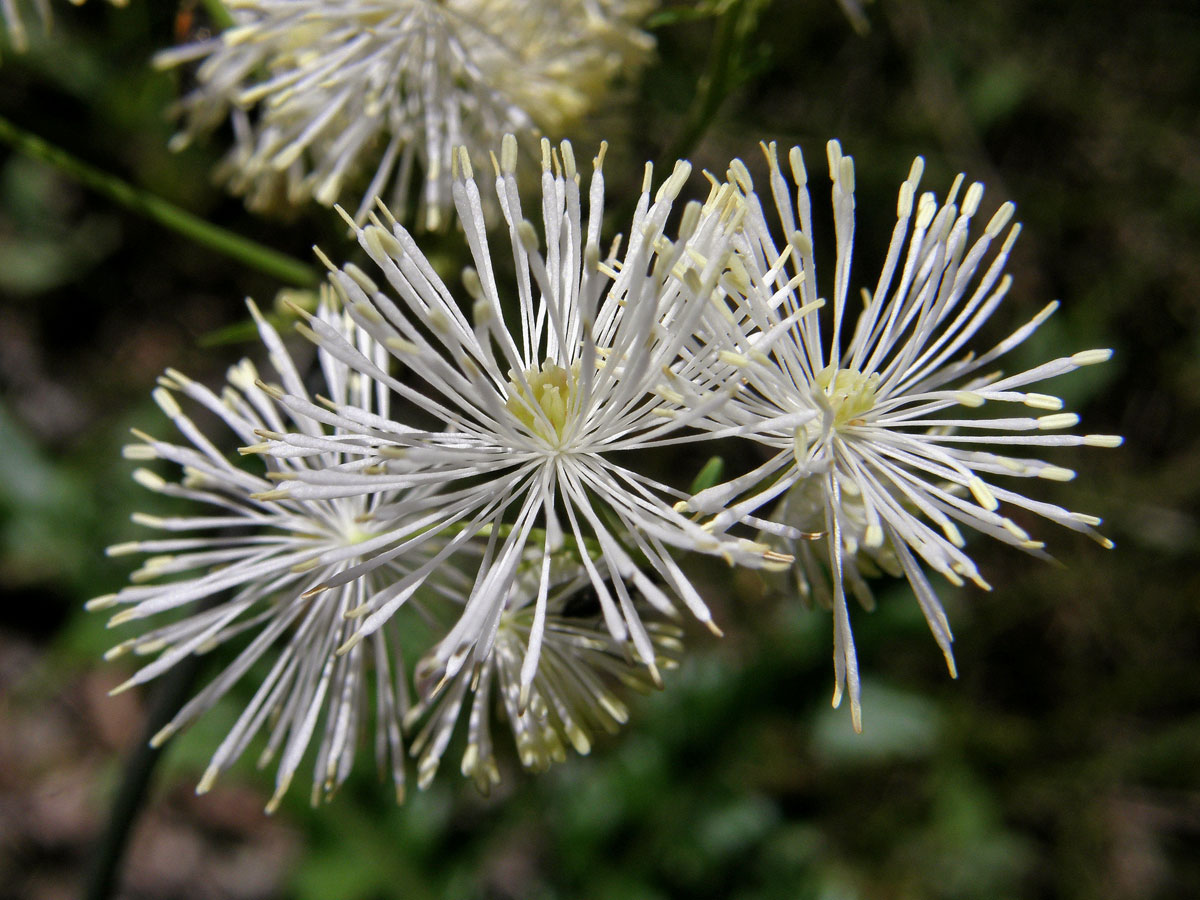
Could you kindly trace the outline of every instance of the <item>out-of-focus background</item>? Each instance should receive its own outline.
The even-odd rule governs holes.
[[[735,154],[762,172],[759,138],[804,147],[819,209],[827,205],[823,142],[836,136],[857,160],[858,222],[855,286],[873,284],[894,218],[896,189],[917,152],[927,159],[926,186],[942,194],[957,171],[987,183],[986,211],[1011,198],[1026,226],[1009,267],[1016,285],[991,327],[1000,336],[1056,297],[1064,306],[1010,366],[1091,347],[1115,347],[1113,362],[1065,377],[1055,386],[1092,432],[1126,434],[1125,447],[1056,456],[1080,473],[1072,484],[1033,484],[1044,498],[1105,517],[1113,552],[1041,522],[1028,523],[1063,565],[1049,565],[979,540],[970,547],[995,592],[945,589],[961,677],[952,682],[906,585],[881,584],[879,610],[854,616],[864,683],[865,734],[853,734],[847,710],[832,710],[831,618],[763,588],[755,576],[695,563],[727,638],[691,628],[687,658],[662,692],[639,702],[624,733],[538,778],[523,774],[508,755],[501,789],[484,799],[447,762],[434,787],[396,808],[364,757],[359,774],[333,805],[312,811],[296,789],[273,818],[263,815],[269,777],[240,765],[202,799],[191,790],[237,706],[227,702],[171,746],[136,830],[119,897],[149,898],[515,898],[1183,898],[1200,896],[1200,327],[1200,11],[1193,2],[883,0],[864,6],[868,29],[857,30],[834,0],[774,0],[732,64],[740,82],[694,143],[683,139],[718,26],[712,17],[669,16],[656,30],[659,59],[630,87],[630,106],[606,110],[603,135],[614,145],[609,197],[637,185],[640,162],[682,145],[696,164],[720,172]],[[124,583],[128,565],[102,556],[103,546],[134,536],[130,512],[152,507],[119,454],[130,426],[166,431],[148,396],[157,373],[170,364],[213,385],[253,343],[211,343],[212,334],[245,321],[244,295],[270,303],[280,285],[116,207],[48,166],[0,148],[0,899],[75,898],[125,759],[137,741],[150,692],[105,696],[131,670],[99,659],[113,638],[81,604]],[[168,107],[187,79],[150,70],[149,55],[205,25],[196,5],[134,0],[126,9],[58,4],[54,34],[0,64],[0,115],[101,167],[226,227],[307,260],[314,241],[346,259],[345,233],[329,212],[311,207],[287,222],[256,219],[209,181],[223,136],[180,155],[167,152]],[[828,273],[833,235],[821,211],[817,264]]]

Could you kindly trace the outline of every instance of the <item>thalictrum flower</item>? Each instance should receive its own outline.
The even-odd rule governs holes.
[[[360,222],[379,196],[400,213],[407,209],[409,186],[419,169],[424,181],[419,193],[423,225],[437,229],[451,208],[451,151],[462,144],[482,155],[506,133],[560,132],[601,101],[614,77],[646,56],[652,40],[634,26],[649,4],[614,0],[244,0],[231,7],[237,25],[210,39],[161,53],[157,61],[163,67],[201,58],[196,86],[181,102],[187,122],[178,144],[232,116],[236,144],[222,171],[236,192],[248,194],[252,206],[294,205],[310,197],[326,205],[352,197]]]
[[[748,206],[735,262],[723,281],[727,304],[705,322],[706,338],[724,348],[707,378],[720,381],[736,371],[747,387],[713,417],[718,427],[736,427],[774,452],[769,460],[748,474],[697,494],[687,507],[714,515],[707,525],[716,532],[748,520],[781,536],[794,551],[800,583],[833,605],[837,704],[848,685],[855,728],[861,728],[858,670],[845,595],[848,584],[865,604],[872,602],[863,575],[881,569],[906,576],[953,673],[950,626],[921,562],[958,586],[966,579],[988,588],[964,547],[962,524],[1041,557],[1045,551],[1008,513],[1039,516],[1112,545],[1094,531],[1098,518],[1061,508],[1002,485],[1002,478],[1072,479],[1073,471],[1020,453],[1043,448],[1120,445],[1118,436],[1065,433],[1080,420],[1056,396],[1028,390],[1049,379],[1109,359],[1111,350],[1080,351],[1005,377],[991,366],[1027,339],[1058,307],[1053,302],[1006,338],[982,352],[970,348],[1011,287],[1003,266],[1019,231],[1010,202],[1001,205],[972,244],[967,232],[984,196],[982,184],[971,184],[959,202],[961,175],[941,204],[932,193],[917,194],[924,162],[918,157],[900,191],[895,229],[875,288],[863,291],[856,316],[848,300],[854,227],[854,167],[834,141],[828,145],[836,244],[832,302],[824,305],[818,293],[807,177],[799,148],[789,155],[793,186],[780,169],[774,144],[766,149],[777,232],[769,225],[744,164],[735,160],[729,174]],[[774,525],[751,517],[756,509],[780,497]],[[1037,415],[1008,412],[1014,404]]]
[[[249,359],[233,366],[220,396],[175,370],[168,370],[153,397],[184,439],[180,444],[138,433],[139,442],[126,447],[126,455],[137,460],[161,460],[179,468],[183,477],[176,481],[142,468],[133,477],[155,493],[201,505],[201,512],[169,517],[134,515],[138,523],[167,533],[166,537],[112,546],[110,555],[152,554],[132,576],[133,585],[89,603],[91,609],[126,607],[111,619],[112,627],[136,623],[147,629],[115,646],[107,656],[154,655],[118,691],[156,678],[186,657],[229,644],[241,646],[236,655],[154,738],[159,744],[212,707],[241,679],[261,678],[261,683],[214,755],[197,791],[202,792],[243,753],[258,731],[269,735],[261,763],[280,753],[272,810],[285,793],[310,744],[317,744],[312,800],[331,795],[349,774],[360,734],[370,716],[368,694],[374,694],[377,756],[381,768],[390,768],[398,797],[404,794],[404,757],[401,729],[408,698],[395,634],[380,630],[344,655],[333,653],[351,634],[344,614],[376,597],[389,597],[406,576],[438,568],[431,588],[461,592],[453,567],[440,565],[434,541],[316,596],[304,592],[369,556],[397,495],[386,491],[343,498],[264,501],[256,496],[274,488],[273,478],[340,463],[336,438],[308,417],[282,415],[268,392],[283,389],[298,397],[308,397],[302,377],[275,331],[250,305],[281,386],[266,386]],[[267,471],[237,464],[204,435],[179,404],[181,395],[224,423],[241,445],[259,442],[259,435],[291,429],[330,448],[318,455],[266,458]],[[339,404],[353,404],[365,414],[388,415],[388,394],[322,350],[319,354],[325,394]],[[366,357],[383,364],[383,350],[344,317],[322,306],[315,319],[353,344]],[[407,509],[419,506],[419,499],[409,496]]]
[[[589,754],[597,728],[613,733],[628,720],[628,709],[617,692],[619,686],[645,692],[653,685],[646,668],[632,659],[605,628],[590,589],[590,579],[583,565],[566,553],[552,563],[541,653],[527,703],[521,701],[521,675],[534,623],[543,551],[533,547],[513,583],[500,616],[492,651],[480,667],[446,678],[442,654],[437,647],[416,666],[417,701],[406,718],[411,722],[427,719],[412,745],[412,754],[419,755],[418,782],[423,788],[433,779],[463,709],[469,704],[466,748],[460,765],[463,775],[472,778],[484,794],[501,781],[491,731],[493,710],[511,729],[521,764],[536,773],[565,758],[568,745],[581,754]],[[666,623],[647,623],[660,668],[672,668],[682,647],[679,628]]]
[[[437,484],[439,503],[420,530],[396,528],[396,546],[344,571],[327,583],[336,587],[431,540],[445,540],[450,551],[481,535],[487,542],[472,590],[459,617],[429,662],[451,680],[462,668],[488,665],[513,586],[537,529],[543,552],[520,680],[521,710],[530,698],[549,616],[551,559],[558,550],[575,548],[612,637],[633,642],[633,652],[657,681],[655,643],[641,619],[635,597],[662,613],[673,613],[676,599],[715,631],[707,605],[670,553],[673,548],[717,554],[753,566],[786,559],[757,543],[709,534],[670,506],[683,494],[620,462],[638,465],[647,449],[695,440],[684,428],[722,405],[737,386],[700,391],[667,371],[708,305],[728,252],[733,213],[704,215],[698,203],[685,207],[676,241],[666,239],[666,222],[690,168],[681,162],[654,195],[649,165],[622,257],[617,244],[602,258],[600,230],[604,201],[603,152],[596,158],[585,210],[571,144],[556,151],[543,141],[542,238],[522,213],[515,176],[517,142],[509,135],[495,164],[495,187],[508,231],[501,252],[515,267],[515,278],[500,285],[485,230],[481,198],[465,151],[458,158],[453,192],[474,265],[462,275],[471,318],[401,225],[376,222],[358,230],[359,241],[387,288],[353,265],[333,270],[332,279],[354,321],[394,355],[403,379],[355,349],[339,331],[314,318],[309,334],[325,351],[408,403],[404,422],[341,404],[321,406],[289,393],[278,398],[296,415],[311,415],[345,434],[336,444],[346,463],[291,472],[276,496],[297,501],[370,495]],[[404,594],[367,600],[355,640],[375,633],[407,599]],[[302,436],[278,435],[266,443],[266,452],[285,458],[325,447]],[[711,198],[710,207],[730,202],[728,189]]]

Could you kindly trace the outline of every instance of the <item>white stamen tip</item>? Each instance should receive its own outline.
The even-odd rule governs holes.
[[[1072,362],[1079,366],[1084,366],[1102,363],[1108,361],[1113,356],[1113,349],[1092,349],[1094,350],[1083,351],[1075,353],[1071,357]]]

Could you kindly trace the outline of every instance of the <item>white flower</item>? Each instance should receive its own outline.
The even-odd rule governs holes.
[[[22,0],[0,0],[0,23],[7,32],[8,39],[14,50],[19,53],[28,49],[28,35],[25,24]],[[52,10],[48,0],[30,0],[34,13],[44,30],[48,31],[52,20]],[[108,0],[113,6],[124,7],[129,0]],[[86,0],[69,0],[75,5],[82,5]]]
[[[762,545],[711,535],[669,505],[682,494],[616,462],[621,453],[697,439],[681,429],[718,408],[735,388],[701,392],[666,372],[706,307],[728,253],[730,216],[702,215],[698,203],[684,209],[677,242],[666,240],[664,227],[690,167],[682,162],[652,197],[649,165],[623,259],[612,249],[602,263],[599,231],[605,197],[600,155],[595,161],[585,216],[573,150],[564,141],[560,155],[544,142],[541,212],[545,242],[539,250],[537,230],[522,214],[515,177],[516,141],[508,135],[496,164],[496,191],[509,230],[501,254],[515,265],[515,280],[499,285],[484,227],[480,197],[465,151],[459,157],[453,192],[475,266],[462,277],[473,304],[471,320],[402,226],[374,223],[358,231],[359,241],[391,292],[353,265],[333,270],[333,281],[354,321],[396,357],[398,376],[354,349],[339,332],[313,319],[310,336],[327,352],[410,403],[406,424],[338,403],[327,409],[292,395],[279,397],[294,413],[311,415],[345,433],[334,445],[348,460],[339,466],[295,471],[276,496],[301,501],[438,486],[440,503],[421,527],[395,529],[395,546],[329,580],[333,587],[441,535],[451,549],[483,534],[487,545],[472,592],[434,660],[450,680],[467,664],[484,665],[493,649],[503,612],[536,527],[545,549],[521,678],[522,709],[534,682],[549,609],[551,558],[561,548],[575,545],[614,640],[631,640],[636,654],[657,681],[655,647],[635,605],[635,594],[660,612],[671,613],[675,597],[713,630],[710,612],[667,548],[716,553],[753,566],[780,559]],[[374,633],[406,600],[383,595],[369,603],[355,639]],[[267,452],[283,456],[325,449],[327,443],[287,434],[267,442]]]
[[[441,566],[434,541],[317,597],[304,592],[359,562],[370,550],[396,496],[387,492],[336,499],[262,501],[255,496],[274,487],[270,479],[341,461],[336,448],[316,456],[270,459],[265,478],[229,461],[182,410],[174,395],[182,394],[225,423],[242,445],[258,441],[257,434],[294,429],[314,440],[336,439],[307,417],[282,418],[249,359],[232,368],[221,396],[171,369],[153,396],[186,441],[180,445],[138,433],[140,442],[125,448],[130,459],[167,461],[181,468],[183,479],[173,482],[142,468],[133,477],[155,493],[200,503],[207,511],[170,518],[135,515],[136,522],[169,533],[167,537],[112,546],[109,554],[153,553],[132,577],[133,585],[89,603],[91,610],[127,607],[112,618],[110,627],[151,619],[157,623],[111,649],[109,659],[127,653],[156,656],[117,690],[156,678],[188,655],[204,653],[227,642],[243,644],[235,659],[195,696],[154,739],[159,744],[210,708],[257,663],[270,661],[269,672],[214,755],[197,791],[203,793],[242,753],[260,730],[270,733],[261,764],[280,752],[272,810],[285,793],[310,743],[317,743],[312,801],[331,795],[350,773],[358,738],[370,717],[367,694],[375,695],[376,751],[381,768],[390,768],[398,797],[403,795],[405,766],[400,724],[408,703],[404,669],[392,635],[378,630],[365,644],[337,657],[333,651],[351,635],[345,614],[373,598],[392,596],[415,571],[424,579],[436,567],[439,584],[460,592],[453,567]],[[320,353],[325,393],[337,403],[353,403],[365,413],[388,414],[388,395],[326,353]],[[297,396],[307,396],[302,379],[273,328],[250,306],[283,387]],[[382,350],[344,318],[323,306],[316,316],[327,328],[352,340],[365,356],[383,362]]]
[[[378,196],[402,214],[408,207],[409,185],[418,169],[425,180],[419,196],[424,226],[437,229],[452,205],[449,173],[452,150],[462,144],[478,155],[493,147],[504,133],[560,132],[598,103],[613,78],[646,55],[651,39],[633,26],[648,4],[626,0],[245,0],[231,5],[236,25],[213,39],[159,54],[163,67],[202,57],[197,86],[181,103],[188,122],[178,144],[232,116],[236,144],[222,171],[236,192],[247,194],[252,206],[294,205],[311,197],[326,205],[352,195],[360,223]]]
[[[653,685],[646,669],[628,656],[603,626],[594,597],[588,597],[589,578],[583,566],[566,553],[552,563],[543,642],[527,704],[521,705],[521,674],[534,622],[543,551],[533,548],[511,586],[501,614],[492,651],[481,665],[447,678],[442,661],[446,657],[437,648],[416,666],[416,690],[420,700],[405,718],[412,723],[427,715],[427,722],[412,743],[412,754],[419,755],[418,784],[423,787],[432,781],[463,708],[469,702],[467,742],[460,769],[484,794],[501,781],[490,730],[493,707],[511,729],[520,761],[526,769],[539,772],[565,759],[568,744],[581,754],[589,754],[597,727],[613,734],[628,720],[628,709],[613,688],[618,685],[645,692]],[[646,625],[657,652],[656,665],[672,669],[682,648],[679,628],[663,623]]]
[[[1002,204],[973,244],[968,243],[968,226],[979,207],[984,187],[974,183],[958,203],[961,175],[941,205],[931,193],[916,194],[924,163],[918,157],[900,190],[897,222],[877,286],[862,292],[862,308],[852,317],[848,301],[854,222],[854,168],[835,141],[828,144],[837,252],[831,305],[820,301],[813,258],[813,232],[804,164],[798,147],[790,152],[793,189],[779,168],[774,144],[767,148],[773,203],[782,231],[777,245],[744,165],[735,160],[729,173],[749,205],[736,263],[726,277],[727,307],[707,321],[708,338],[726,348],[707,378],[720,381],[736,370],[748,385],[714,420],[719,427],[737,426],[775,454],[754,472],[696,495],[689,508],[716,514],[708,525],[718,531],[747,519],[784,537],[794,548],[800,579],[832,604],[835,626],[835,706],[848,684],[855,727],[861,729],[858,672],[843,585],[848,584],[868,606],[871,594],[862,576],[878,568],[906,576],[953,673],[950,625],[919,560],[957,586],[967,579],[988,588],[965,551],[960,524],[1037,555],[1045,552],[1005,510],[1040,516],[1112,545],[1093,531],[1099,519],[1036,500],[1000,484],[995,477],[1069,480],[1075,473],[1051,462],[1010,454],[1025,448],[1120,445],[1116,436],[1064,434],[1078,422],[1057,397],[1027,389],[1048,379],[1110,358],[1111,350],[1085,350],[1007,377],[992,368],[994,362],[1028,338],[1058,305],[1053,302],[1004,340],[981,352],[968,348],[1008,291],[1011,279],[1002,270],[1020,226],[1008,227],[1015,207]],[[781,496],[776,526],[749,517],[758,507]],[[1039,414],[1014,416],[1004,407],[1015,403]],[[992,403],[1001,405],[995,418],[986,414]]]

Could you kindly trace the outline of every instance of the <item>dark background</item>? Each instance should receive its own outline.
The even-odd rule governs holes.
[[[501,791],[481,799],[448,762],[432,789],[395,808],[364,758],[361,773],[333,805],[312,812],[297,789],[273,819],[261,814],[269,780],[245,764],[200,799],[191,790],[237,706],[221,706],[173,745],[137,831],[122,896],[132,898],[700,898],[1187,898],[1200,896],[1200,576],[1197,563],[1200,381],[1200,14],[1192,2],[881,0],[866,7],[870,30],[858,34],[833,0],[774,0],[739,50],[732,93],[695,141],[681,140],[719,26],[712,17],[670,18],[656,30],[660,54],[623,103],[604,110],[602,134],[613,144],[608,193],[615,208],[640,180],[639,164],[678,147],[718,174],[735,154],[761,172],[759,138],[804,147],[818,213],[818,271],[831,272],[823,142],[836,136],[857,160],[858,224],[854,289],[873,283],[895,215],[895,192],[917,152],[928,160],[925,187],[943,193],[957,171],[988,184],[984,214],[1010,198],[1026,226],[1009,266],[1016,285],[989,327],[1004,335],[1056,297],[1064,307],[1008,365],[1014,368],[1085,348],[1113,346],[1114,360],[1053,384],[1092,432],[1126,434],[1121,450],[1080,450],[1053,459],[1080,472],[1073,484],[1034,483],[1039,497],[1104,517],[1113,552],[1045,523],[1027,523],[1063,565],[1049,565],[981,540],[970,547],[995,592],[944,589],[961,677],[951,682],[906,584],[880,584],[880,609],[853,615],[864,677],[865,734],[853,735],[847,710],[831,711],[830,617],[764,589],[755,576],[695,563],[726,639],[692,628],[686,662],[660,693],[639,704],[625,733],[541,777],[525,775],[509,756]],[[201,347],[206,335],[244,321],[244,295],[270,304],[279,284],[116,207],[43,164],[0,149],[0,898],[72,898],[144,714],[145,695],[105,696],[129,671],[99,659],[113,638],[81,603],[122,585],[128,567],[100,550],[135,533],[128,513],[149,506],[118,452],[130,425],[162,430],[148,391],[168,364],[213,384],[253,343]],[[310,207],[288,221],[254,219],[209,180],[223,137],[180,155],[169,154],[166,109],[187,77],[151,71],[148,56],[176,39],[177,5],[135,0],[123,11],[95,1],[80,10],[59,2],[53,36],[0,64],[0,115],[103,168],[236,231],[306,260],[315,241],[337,259],[353,255],[331,213]]]

